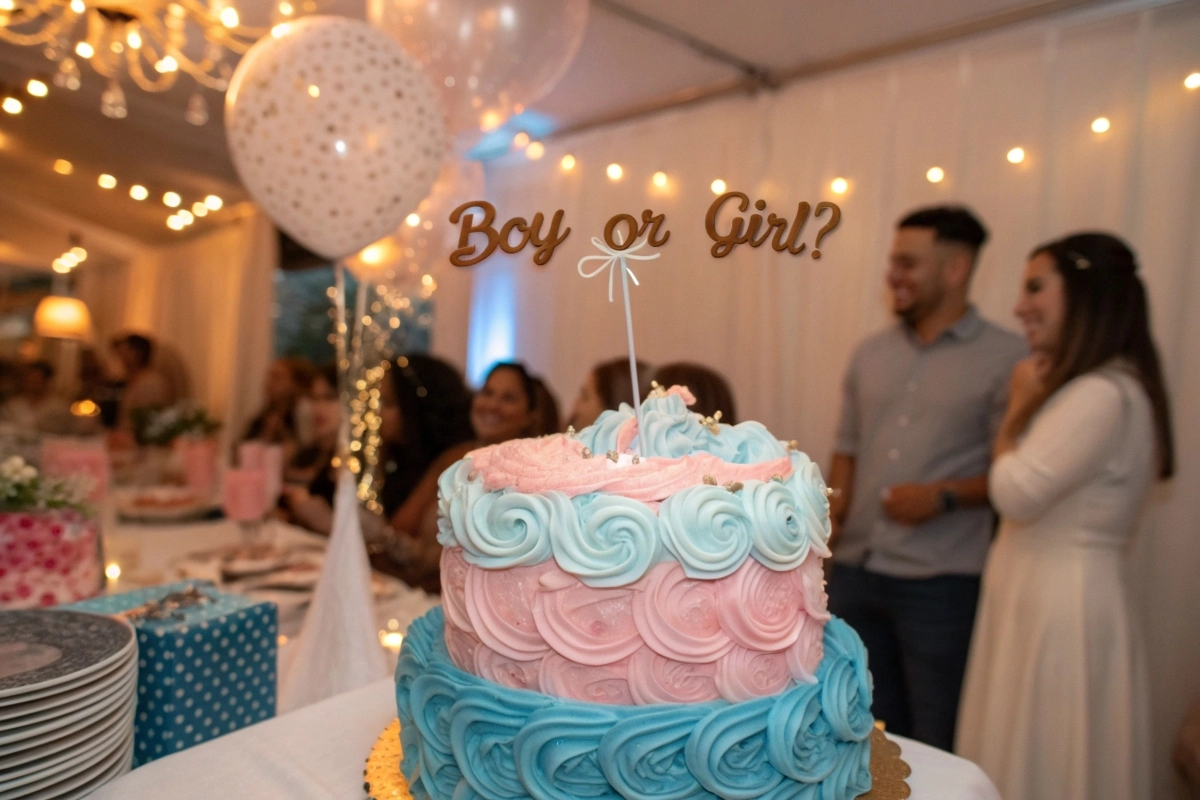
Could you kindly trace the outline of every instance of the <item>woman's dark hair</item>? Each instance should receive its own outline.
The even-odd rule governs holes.
[[[141,366],[145,367],[150,364],[154,349],[154,344],[152,340],[147,337],[134,333],[115,338],[112,342],[113,346],[123,345],[127,347],[135,353]]]
[[[706,417],[713,416],[717,411],[721,412],[721,422],[725,424],[736,424],[737,420],[736,406],[732,391],[727,381],[717,372],[702,365],[686,362],[677,362],[662,366],[655,373],[654,379],[661,387],[668,388],[673,385],[686,386],[697,400],[689,409]]]
[[[489,370],[485,383],[499,370],[511,370],[518,375],[524,394],[527,400],[530,411],[535,413],[538,409],[538,394],[534,378],[528,371],[524,365],[518,362],[498,362]]]
[[[534,417],[535,421],[531,432],[531,436],[542,436],[559,432],[560,420],[558,403],[545,381],[539,377],[532,377],[537,402],[534,411]]]
[[[386,514],[389,518],[401,506],[432,463],[448,448],[474,438],[469,417],[471,395],[457,370],[448,363],[427,355],[410,354],[400,357],[390,364],[387,379],[392,381],[403,422],[400,441],[383,445],[387,468],[379,498]]]
[[[622,402],[633,406],[634,400],[634,393],[628,358],[618,358],[610,361],[599,363],[592,370],[598,396],[606,410],[617,410]],[[652,370],[648,364],[638,360],[637,369],[640,395],[644,397],[649,390]]]
[[[1174,472],[1174,451],[1169,402],[1158,354],[1150,332],[1148,302],[1145,287],[1137,273],[1138,266],[1135,254],[1121,239],[1106,233],[1086,232],[1069,236],[1037,247],[1030,255],[1030,259],[1043,254],[1050,256],[1064,282],[1066,308],[1061,337],[1047,381],[1047,388],[1053,392],[1074,378],[1099,368],[1115,358],[1123,358],[1132,366],[1150,401],[1155,423],[1159,478],[1170,478]]]
[[[339,389],[339,377],[336,363],[327,363],[317,367],[314,372],[308,388],[312,390],[312,382],[320,379],[327,383],[333,389],[336,395]]]

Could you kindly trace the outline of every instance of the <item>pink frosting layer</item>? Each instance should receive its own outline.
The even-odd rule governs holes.
[[[466,563],[460,548],[447,548],[442,555],[443,595],[447,621],[445,642],[457,666],[496,683],[576,699],[616,704],[691,703],[723,698],[734,702],[777,693],[795,681],[812,681],[823,654],[823,627],[828,615],[819,557],[814,552],[795,571],[773,572],[750,558],[732,575],[716,580],[688,579],[678,562],[660,562],[632,586],[609,589],[590,588],[549,561],[535,566],[490,571]]]
[[[730,464],[711,454],[698,453],[677,458],[649,457],[617,469],[610,469],[612,463],[602,453],[590,458],[583,458],[584,446],[578,441],[562,434],[536,438],[514,440],[474,451],[470,454],[472,469],[480,474],[488,491],[510,488],[523,493],[559,491],[571,496],[597,492],[613,494],[648,503],[657,503],[686,488],[701,484],[706,476],[713,476],[718,484],[751,480],[769,480],[774,474],[787,478],[793,471],[788,457],[755,464]]]

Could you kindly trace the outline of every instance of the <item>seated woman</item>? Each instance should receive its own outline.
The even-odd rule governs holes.
[[[284,508],[289,521],[317,530],[328,531],[336,477],[332,462],[336,452],[341,415],[341,408],[338,395],[336,366],[330,364],[322,368],[313,376],[307,397],[309,409],[309,435],[288,458],[284,468]],[[309,501],[313,498],[324,502],[315,505]]]
[[[663,387],[669,387],[675,385],[687,386],[697,401],[688,408],[705,417],[711,417],[720,412],[720,422],[726,424],[737,424],[736,406],[732,390],[724,377],[714,370],[699,364],[687,362],[677,362],[661,366],[655,372],[653,380]]]
[[[127,333],[113,339],[112,348],[123,368],[125,380],[119,403],[118,430],[131,434],[134,428],[133,419],[134,411],[139,409],[164,408],[177,402],[180,398],[171,380],[152,364],[156,349],[155,343],[147,337],[134,333]]]
[[[313,367],[308,361],[300,358],[281,358],[273,362],[268,372],[265,388],[265,403],[263,408],[249,424],[242,439],[257,440],[294,447],[298,439],[297,402],[310,388],[314,375]]]
[[[538,423],[538,394],[534,380],[520,363],[504,362],[493,366],[483,386],[470,403],[469,421],[476,438],[449,446],[429,464],[424,473],[403,502],[392,510],[387,499],[389,481],[395,482],[390,474],[384,476],[384,507],[392,529],[384,548],[397,570],[390,570],[410,584],[440,594],[440,565],[441,547],[437,540],[437,480],[445,470],[473,449],[531,435]]]
[[[628,358],[620,358],[596,364],[582,383],[568,420],[569,425],[579,430],[592,424],[604,410],[618,410],[621,403],[634,404],[634,394]],[[648,364],[638,361],[637,366],[640,397],[645,397],[649,390],[652,370]]]

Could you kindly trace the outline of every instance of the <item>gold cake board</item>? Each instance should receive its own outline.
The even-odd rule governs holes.
[[[397,718],[378,737],[367,760],[364,772],[364,789],[370,800],[412,800],[407,783],[399,768],[402,752],[399,735],[400,724]],[[905,780],[912,773],[909,765],[900,758],[900,746],[885,736],[878,722],[871,734],[870,770],[872,775],[872,789],[857,800],[902,800],[910,796],[910,789]]]

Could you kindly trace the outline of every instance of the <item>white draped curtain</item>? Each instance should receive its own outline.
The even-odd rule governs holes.
[[[1139,254],[1174,405],[1180,463],[1177,479],[1158,493],[1136,543],[1135,571],[1153,673],[1157,797],[1179,791],[1169,764],[1169,747],[1185,708],[1200,690],[1200,428],[1193,418],[1200,396],[1200,180],[1200,92],[1184,89],[1184,77],[1200,68],[1200,2],[1109,6],[1054,18],[791,84],[779,92],[721,100],[551,142],[540,162],[513,157],[491,164],[486,181],[500,220],[563,208],[572,233],[545,268],[533,266],[529,250],[475,267],[468,363],[475,376],[493,359],[514,355],[546,377],[567,405],[593,362],[625,353],[622,307],[607,303],[604,280],[585,281],[574,267],[612,214],[665,211],[671,236],[657,261],[635,263],[633,302],[639,356],[653,362],[696,360],[724,372],[734,385],[741,418],[760,420],[825,463],[831,451],[843,371],[856,341],[889,321],[883,282],[886,252],[896,218],[918,205],[959,201],[975,208],[993,233],[973,282],[973,299],[987,317],[1009,327],[1025,256],[1037,243],[1080,229],[1112,230],[1128,239]],[[802,256],[741,246],[728,258],[713,259],[703,225],[715,178],[789,218],[800,201],[834,200],[841,206],[841,225],[823,242],[821,260],[810,259],[812,238],[822,222],[809,219]],[[620,163],[625,177],[613,183],[604,174],[607,164]],[[837,176],[850,182],[847,194],[834,196],[829,184]],[[1112,126],[1105,134],[1093,133],[1092,121],[1103,115]],[[577,160],[573,171],[562,170],[559,159],[570,152]],[[946,173],[937,185],[925,178],[933,165]],[[1005,159],[1015,146],[1027,154],[1019,165]],[[663,190],[651,184],[657,170],[669,176]]]

